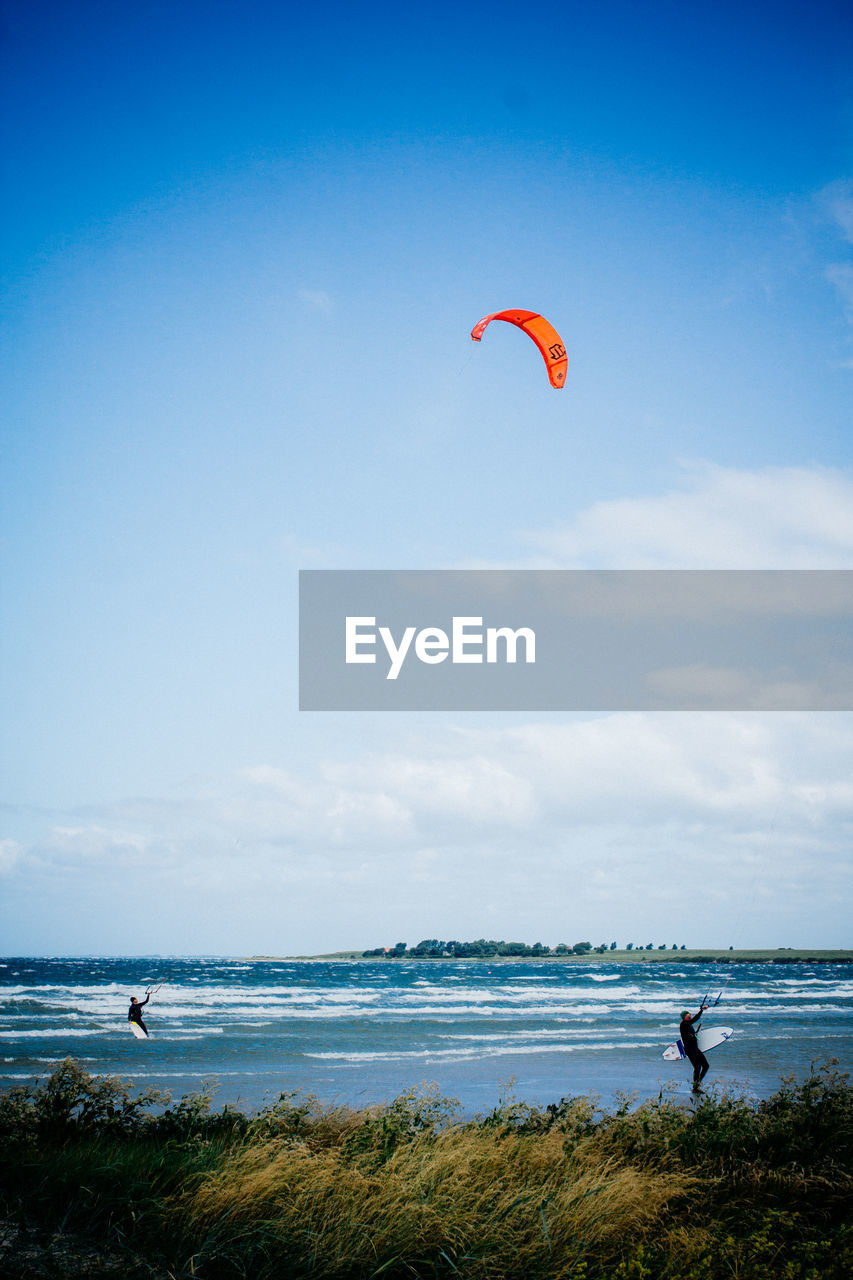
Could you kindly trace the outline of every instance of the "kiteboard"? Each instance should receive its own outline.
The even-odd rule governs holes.
[[[700,1029],[697,1034],[697,1041],[700,1051],[704,1053],[724,1043],[731,1038],[734,1033],[732,1028],[722,1027],[715,1027],[706,1029]],[[680,1061],[687,1057],[682,1041],[679,1039],[667,1047],[662,1056],[666,1061]]]
[[[148,1038],[147,1034],[139,1024],[132,1020],[129,1020],[129,1027],[136,1038],[143,1039]]]

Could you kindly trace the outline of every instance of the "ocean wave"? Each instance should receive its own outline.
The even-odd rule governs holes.
[[[156,1033],[161,1039],[165,1031],[170,1039],[187,1039],[204,1038],[208,1036],[225,1034],[225,1029],[220,1026],[210,1025],[195,1029],[184,1029],[180,1027],[161,1027],[153,1023],[149,1023],[152,1034]]]
[[[802,986],[833,984],[840,982],[853,992],[853,980],[845,982],[834,976],[826,978],[814,977],[776,978],[772,983],[777,986],[784,986],[789,985]]]
[[[482,1042],[518,1040],[556,1040],[574,1036],[579,1037],[589,1036],[592,1019],[586,1019],[584,1027],[572,1028],[564,1026],[558,1029],[518,1030],[518,1031],[507,1030],[491,1033],[455,1033],[438,1035],[440,1040],[460,1040],[476,1042]],[[614,1035],[627,1030],[618,1026],[608,1027],[610,1034]]]
[[[526,975],[518,975],[514,980],[517,982],[530,982],[546,980],[554,981],[558,981],[561,975],[557,974],[550,974],[540,972]]]
[[[146,1019],[158,1025],[225,1026],[278,1024],[311,1020],[441,1020],[470,1017],[479,1021],[486,1018],[515,1019],[608,1019],[614,1017],[656,1017],[668,1022],[676,1018],[685,998],[647,993],[618,998],[616,989],[609,984],[595,1000],[570,998],[564,991],[552,991],[548,1000],[537,987],[527,991],[524,998],[517,993],[482,992],[472,1001],[468,990],[457,990],[438,999],[422,989],[401,999],[398,992],[375,994],[370,1000],[348,1001],[339,996],[328,1000],[324,992],[293,1002],[268,997],[205,1003],[185,1000],[157,1003],[145,1012]],[[73,1007],[51,1005],[15,1007],[5,1014],[3,1036],[31,1033],[76,1036],[99,1033],[98,1023],[125,1021],[127,1005],[109,1000],[90,1000]],[[853,1014],[853,1002],[845,995],[822,990],[809,994],[788,989],[783,993],[733,993],[718,1010],[706,1013],[704,1018],[746,1016],[751,1018],[841,1016]],[[81,1028],[80,1023],[97,1024]]]
[[[538,1045],[493,1045],[476,1050],[468,1049],[436,1049],[369,1051],[350,1052],[338,1051],[310,1052],[303,1054],[307,1058],[330,1061],[368,1063],[422,1060],[443,1061],[458,1061],[507,1056],[525,1056],[549,1054],[572,1054],[581,1051],[616,1051],[646,1049],[659,1046],[661,1042],[656,1038],[652,1040],[610,1041],[592,1041],[582,1044],[559,1043],[545,1047]]]
[[[73,1038],[81,1038],[112,1033],[116,1029],[108,1028],[74,1029],[50,1027],[14,1030],[0,1030],[0,1038],[13,1041],[21,1039],[54,1037],[58,1039]]]
[[[715,1055],[712,1069],[737,1065],[747,1076],[754,1068],[777,1080],[779,1072],[802,1071],[823,1051],[843,1059],[853,1039],[853,983],[836,970],[741,966],[727,975],[718,968],[632,963],[591,967],[478,962],[361,964],[303,962],[277,966],[218,958],[181,963],[163,961],[31,962],[28,972],[1,970],[0,1007],[4,1012],[0,1034],[0,1081],[45,1077],[70,1051],[83,1050],[88,1071],[194,1083],[214,1076],[251,1077],[273,1088],[284,1081],[332,1097],[340,1088],[370,1094],[393,1078],[402,1088],[419,1074],[412,1064],[433,1062],[443,1091],[453,1094],[504,1070],[526,1078],[526,1089],[561,1088],[568,1075],[594,1090],[607,1062],[616,1064],[609,1073],[631,1090],[665,1069],[659,1055],[676,1036],[680,1008],[696,1008],[706,988],[725,994],[721,1006],[705,1014],[705,1024],[724,1023],[736,1029],[735,1047]],[[152,1038],[143,1044],[130,1037],[126,1021],[128,998],[160,980],[168,979],[144,1011]]]

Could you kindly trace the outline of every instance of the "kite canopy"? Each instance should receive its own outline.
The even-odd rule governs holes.
[[[551,385],[558,389],[563,387],[567,373],[567,356],[565,347],[559,335],[550,323],[538,313],[524,310],[508,310],[488,315],[479,321],[471,331],[471,338],[475,341],[480,341],[487,326],[492,320],[501,320],[519,327],[534,341],[545,361]]]

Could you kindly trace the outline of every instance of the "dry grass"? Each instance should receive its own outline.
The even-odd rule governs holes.
[[[282,1138],[236,1150],[217,1172],[204,1176],[179,1207],[189,1229],[223,1240],[264,1222],[264,1252],[277,1247],[292,1259],[300,1255],[320,1275],[373,1275],[381,1268],[441,1257],[471,1277],[572,1276],[587,1250],[615,1255],[625,1238],[641,1239],[673,1201],[686,1194],[695,1180],[685,1174],[628,1165],[612,1155],[603,1159],[591,1139],[568,1154],[562,1133],[503,1134],[464,1127],[420,1136],[400,1147],[382,1164],[349,1157],[345,1145],[318,1151]]]

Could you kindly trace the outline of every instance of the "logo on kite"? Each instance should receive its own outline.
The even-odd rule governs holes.
[[[540,314],[524,310],[508,310],[488,315],[478,322],[471,331],[471,340],[480,341],[487,326],[492,320],[500,320],[512,324],[521,329],[534,341],[545,361],[551,385],[559,390],[565,383],[568,365],[566,350],[559,335],[550,323]]]

